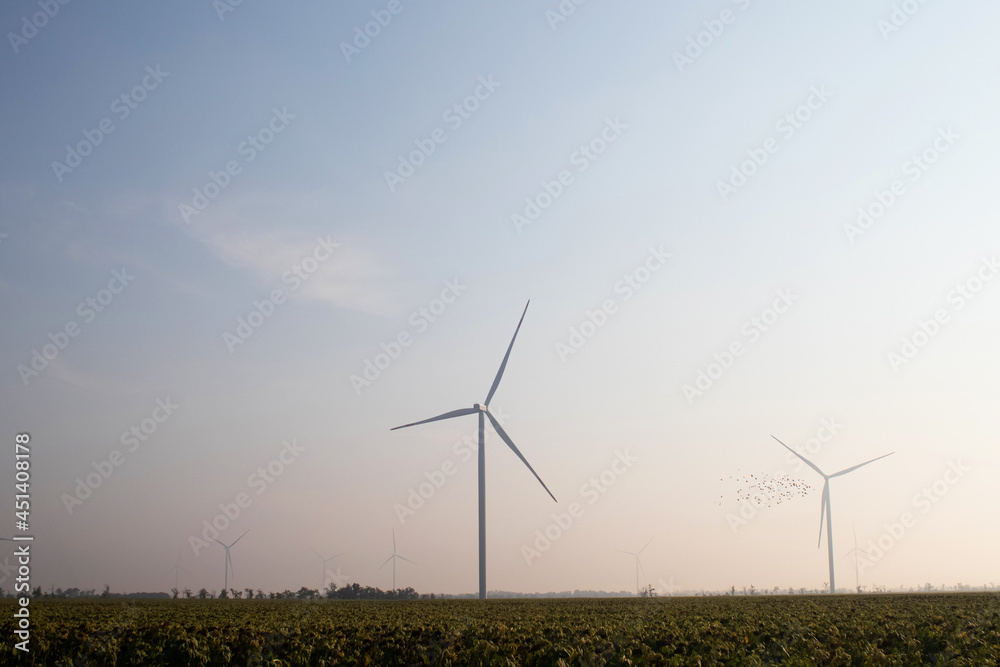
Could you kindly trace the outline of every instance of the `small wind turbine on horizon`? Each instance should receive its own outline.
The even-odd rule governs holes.
[[[395,562],[397,558],[415,565],[417,564],[413,561],[408,559],[398,554],[396,550],[396,543],[393,528],[393,550],[392,555],[377,569],[380,570],[392,560],[393,582],[393,591],[397,590],[396,587],[396,571]]]
[[[824,517],[824,513],[827,527],[830,593],[835,594],[834,551],[832,533],[832,513],[830,501],[830,479],[844,475],[864,466],[893,454],[894,452],[889,453],[829,475],[825,474],[820,468],[800,454],[772,435],[774,439],[824,478],[821,505],[821,519],[817,547],[821,545]]]
[[[479,599],[487,599],[486,579],[486,565],[485,466],[485,420],[488,419],[497,433],[536,478],[553,500],[557,502],[554,496],[488,409],[489,404],[498,387],[506,366],[515,340],[531,300],[529,300],[524,310],[493,383],[483,404],[476,403],[473,407],[456,410],[427,419],[399,426],[389,430],[396,430],[426,423],[474,414],[478,414],[478,459],[479,557]]]
[[[177,561],[174,567],[171,568],[167,571],[171,571],[175,573],[175,589],[179,591],[179,573],[183,572],[183,573],[187,574],[185,570],[180,566],[180,553],[179,551]]]
[[[225,548],[225,572],[224,587],[223,591],[228,591],[228,573],[232,567],[232,563],[230,553],[230,549],[248,533],[250,529],[247,529],[241,536],[228,546],[217,539],[213,538],[214,542],[215,541]]]
[[[323,565],[323,569],[321,581],[321,588],[319,589],[321,593],[326,588],[327,572],[326,563],[343,555],[344,555],[345,551],[327,558],[323,556],[317,551],[315,549],[311,549],[321,560]]]
[[[857,547],[856,529],[853,521],[852,523],[852,528],[854,540],[854,548],[845,553],[840,560],[842,560],[853,553],[854,557],[856,580],[856,591],[860,593],[859,573],[858,562],[858,554],[860,553],[872,558],[870,553]]]
[[[616,550],[622,553],[632,555],[635,559],[636,591],[636,595],[638,598],[640,594],[639,581],[639,573],[641,569],[644,577],[645,575],[644,570],[641,565],[640,555],[654,538],[652,538],[637,552],[632,552],[621,550]]]

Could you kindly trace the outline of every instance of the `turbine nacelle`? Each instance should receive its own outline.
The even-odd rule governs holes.
[[[488,412],[487,406],[477,403],[473,405],[473,409],[478,412]]]

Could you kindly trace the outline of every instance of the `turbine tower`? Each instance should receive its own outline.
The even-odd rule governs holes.
[[[212,539],[225,548],[225,570],[224,591],[228,591],[228,573],[232,566],[230,552],[231,547],[235,546],[236,543],[242,539],[249,530],[248,528],[240,537],[228,546],[214,538]]]
[[[395,564],[396,558],[410,563],[416,565],[416,563],[398,554],[396,550],[396,545],[394,533],[394,528],[393,530],[393,550],[392,555],[377,569],[380,570],[391,560],[393,564],[393,591],[397,590],[396,587],[396,571]]]
[[[894,453],[892,452],[829,475],[826,474],[810,461],[772,435],[773,438],[824,478],[821,505],[821,519],[817,547],[820,547],[823,529],[824,513],[827,529],[828,557],[829,561],[830,593],[835,594],[834,551],[832,533],[832,512],[830,502],[830,479],[844,475],[868,464],[886,457]]]
[[[521,317],[493,383],[483,404],[476,403],[473,407],[456,410],[427,419],[396,427],[390,430],[395,430],[426,423],[474,414],[478,414],[478,455],[479,563],[479,599],[487,599],[486,577],[486,562],[485,463],[485,420],[488,419],[496,432],[536,478],[553,500],[557,502],[553,495],[488,409],[489,404],[500,382],[509,358],[513,345],[529,304],[529,300]]]
[[[314,553],[321,559],[323,568],[321,582],[321,586],[320,590],[321,594],[326,587],[326,571],[327,573],[326,563],[339,557],[343,555],[346,552],[343,552],[327,558],[324,557],[318,552],[314,549],[312,549],[313,553]]]
[[[636,595],[638,598],[640,594],[639,581],[639,573],[642,568],[640,560],[640,555],[654,538],[651,538],[638,552],[632,552],[621,550],[616,550],[622,553],[631,555],[635,558],[636,572]],[[643,576],[645,576],[644,569],[643,571]]]

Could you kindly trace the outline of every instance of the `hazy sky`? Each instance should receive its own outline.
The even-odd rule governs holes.
[[[995,3],[843,2],[508,2],[84,3],[9,2],[3,7],[0,295],[4,316],[0,396],[6,471],[12,470],[14,433],[31,433],[34,585],[166,591],[179,553],[183,586],[221,588],[224,551],[202,533],[215,520],[226,544],[251,530],[232,551],[236,585],[268,590],[320,585],[320,550],[346,580],[389,589],[393,528],[401,556],[396,583],[425,592],[475,592],[477,585],[475,417],[392,432],[388,428],[483,401],[526,301],[532,299],[494,405],[519,448],[560,502],[556,505],[502,441],[487,441],[488,588],[524,591],[634,588],[633,552],[653,538],[642,557],[648,582],[695,590],[745,585],[820,588],[827,579],[826,547],[816,549],[822,480],[770,437],[801,449],[831,473],[894,450],[895,455],[831,482],[836,557],[871,541],[884,547],[860,576],[864,585],[977,584],[996,580],[997,377],[1000,373],[1000,231],[996,216],[1000,51]],[[778,474],[808,483],[812,491],[760,506],[741,501],[742,478]],[[837,585],[853,587],[853,566],[842,560]],[[9,471],[0,480],[5,508],[16,490]],[[15,532],[9,511],[0,532]]]

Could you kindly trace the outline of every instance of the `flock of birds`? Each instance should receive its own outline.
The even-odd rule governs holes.
[[[749,501],[758,506],[772,507],[786,500],[807,496],[813,487],[803,480],[783,475],[775,476],[763,473],[728,477],[737,484],[736,501]],[[720,496],[717,504],[722,505],[725,496]],[[719,481],[725,481],[723,477]]]

